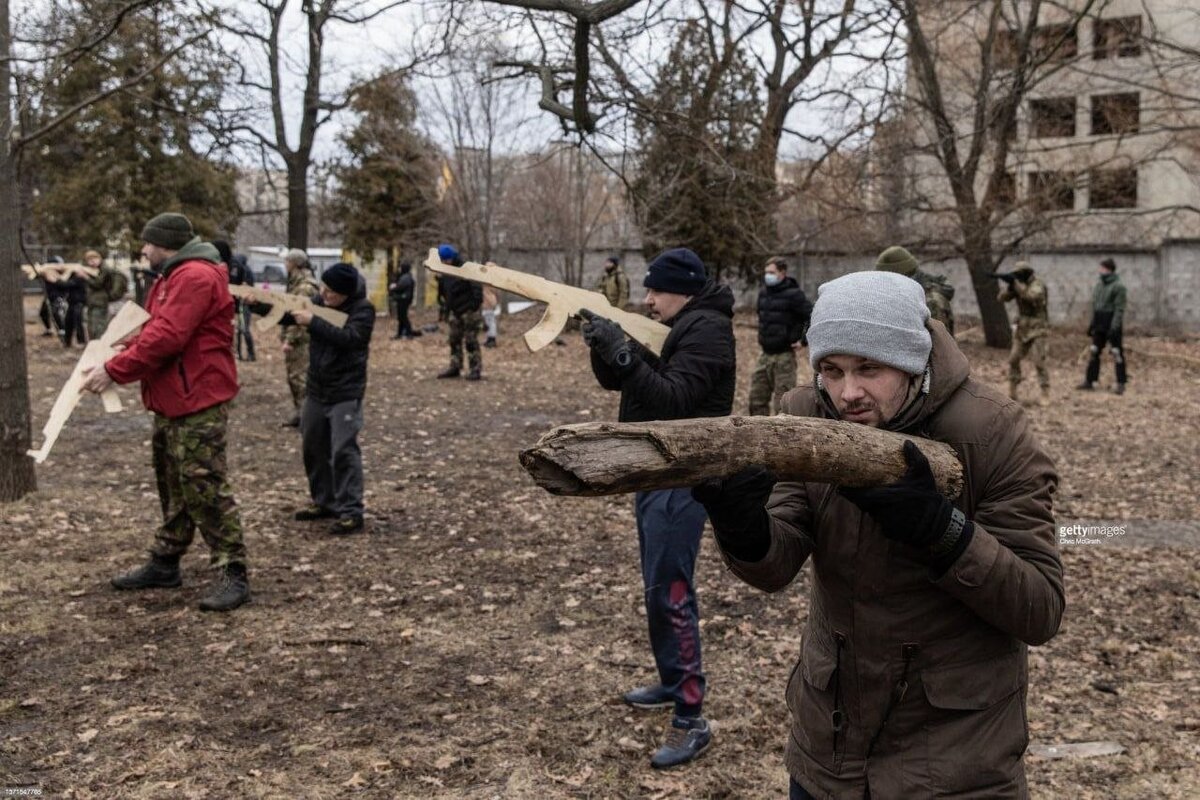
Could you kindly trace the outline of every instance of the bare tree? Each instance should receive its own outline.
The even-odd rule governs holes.
[[[230,6],[219,2],[209,9],[213,24],[234,37],[239,46],[229,55],[240,69],[236,81],[244,95],[242,106],[227,112],[232,119],[220,126],[282,162],[286,171],[287,235],[289,247],[307,248],[309,236],[309,179],[318,132],[340,111],[348,107],[361,82],[353,81],[339,88],[329,88],[327,41],[334,27],[363,25],[403,5],[410,0],[299,0],[299,10],[303,19],[304,37],[303,57],[295,59],[285,46],[284,29],[293,0],[261,0]],[[299,109],[289,109],[289,81],[295,76],[300,82]],[[264,107],[269,109],[267,124],[259,125],[253,110]],[[394,67],[398,73],[412,68],[413,62]]]

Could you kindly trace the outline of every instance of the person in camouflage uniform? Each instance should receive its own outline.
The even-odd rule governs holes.
[[[620,265],[619,255],[611,255],[606,260],[603,274],[596,286],[595,291],[602,293],[614,308],[623,309],[627,306],[630,298],[630,287],[628,275]]]
[[[919,269],[919,264],[915,257],[903,247],[891,246],[884,250],[877,259],[874,269],[898,273],[911,278],[921,285],[925,292],[927,305],[931,318],[940,321],[953,336],[954,333],[954,319],[952,305],[954,289],[944,276],[931,274]]]
[[[300,416],[306,392],[307,371],[309,364],[309,331],[301,325],[282,326],[281,336],[285,358],[286,375],[294,406],[294,415],[282,425],[286,427],[299,428]],[[287,293],[305,297],[311,300],[319,295],[319,286],[311,268],[305,250],[291,249],[284,255],[288,276]]]
[[[1018,312],[1009,359],[1009,397],[1014,400],[1018,400],[1018,388],[1022,378],[1021,362],[1027,356],[1031,357],[1037,373],[1041,394],[1041,405],[1049,405],[1049,373],[1046,365],[1049,328],[1046,287],[1027,262],[1017,262],[1010,277],[1003,278],[1005,285],[999,293],[999,300],[1003,302],[1016,301]]]
[[[1080,390],[1092,390],[1099,377],[1101,353],[1107,343],[1114,359],[1116,384],[1112,391],[1117,395],[1125,394],[1127,374],[1123,348],[1123,317],[1126,306],[1126,289],[1116,272],[1117,266],[1112,258],[1101,259],[1099,280],[1093,291],[1093,314],[1087,333],[1092,338],[1089,360],[1084,381],[1076,388]]]
[[[89,340],[100,338],[107,327],[109,319],[109,304],[121,298],[125,290],[125,278],[113,268],[104,264],[103,257],[97,250],[88,250],[84,256],[84,264],[100,271],[95,277],[87,276],[86,317],[86,326]]]
[[[99,393],[113,385],[140,381],[143,404],[154,413],[152,455],[163,518],[146,565],[112,579],[113,588],[126,591],[181,586],[180,560],[199,529],[210,550],[210,566],[220,573],[210,592],[198,603],[202,611],[231,611],[250,600],[242,526],[228,478],[226,458],[229,405],[238,393],[237,370],[232,351],[234,302],[227,290],[227,276],[215,247],[196,236],[189,220],[181,214],[165,213],[152,218],[142,231],[143,253],[160,274],[148,290],[146,309],[150,317],[139,333],[126,342],[126,347],[101,366],[85,371],[83,389]]]
[[[477,283],[447,275],[440,275],[439,280],[440,294],[444,296],[449,314],[449,331],[450,363],[448,368],[437,375],[439,379],[456,378],[461,374],[465,347],[469,370],[465,379],[475,381],[481,380],[482,358],[478,337],[483,328],[481,310],[483,298],[482,286]],[[437,249],[442,263],[459,267],[464,263],[453,245],[443,244]]]

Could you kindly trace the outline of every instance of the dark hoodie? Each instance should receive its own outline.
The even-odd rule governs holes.
[[[757,299],[758,331],[758,341],[764,353],[773,354],[788,352],[794,343],[803,343],[813,307],[794,278],[788,277],[775,286],[763,286]]]
[[[621,377],[592,351],[592,368],[602,388],[621,391],[619,421],[627,422],[725,416],[732,412],[736,374],[735,342],[732,325],[734,295],[728,286],[710,281],[669,323],[671,330],[658,357],[641,347],[635,347],[634,367]]]
[[[375,319],[375,308],[366,297],[366,284],[360,273],[356,292],[337,309],[349,315],[345,326],[340,328],[318,317],[312,319],[308,328],[310,336],[309,350],[310,354],[307,376],[307,396],[317,402],[329,405],[350,400],[362,399],[365,393],[369,347]]]

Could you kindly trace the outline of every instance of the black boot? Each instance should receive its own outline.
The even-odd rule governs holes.
[[[437,374],[437,379],[445,379],[456,378],[460,376],[461,372],[460,368],[452,366]]]
[[[219,576],[208,593],[199,603],[199,609],[203,611],[231,611],[251,600],[245,564],[231,563],[222,568]]]
[[[111,579],[111,585],[118,590],[138,590],[152,588],[173,588],[178,587],[182,584],[179,566],[179,559],[159,556],[152,554],[150,560],[139,568]]]

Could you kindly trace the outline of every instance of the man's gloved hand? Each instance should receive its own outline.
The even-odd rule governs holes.
[[[912,441],[904,441],[903,452],[908,466],[904,476],[895,483],[880,487],[860,488],[839,488],[840,493],[874,519],[888,538],[929,552],[936,566],[947,567],[964,551],[974,531],[974,525],[937,490],[928,460]]]
[[[707,481],[691,489],[693,498],[704,506],[723,549],[739,560],[750,562],[758,561],[765,557],[770,546],[770,521],[765,505],[777,481],[774,474],[759,465],[744,469],[727,478]]]
[[[623,370],[632,366],[632,350],[621,327],[616,323],[583,308],[578,314],[586,321],[580,328],[585,342],[607,364],[619,370]]]

